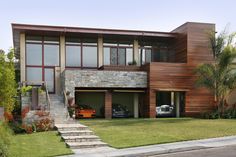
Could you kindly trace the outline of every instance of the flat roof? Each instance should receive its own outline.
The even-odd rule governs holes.
[[[171,38],[175,38],[177,34],[178,33],[162,32],[150,31],[134,30],[114,29],[94,28],[77,27],[63,26],[40,25],[25,24],[13,23],[12,23],[13,41],[14,46],[16,55],[16,58],[19,58],[20,52],[20,33],[32,34],[51,35],[66,35],[77,34],[82,35],[103,36],[111,36],[109,37],[113,38],[116,36],[128,38],[140,38],[145,37],[150,38],[164,38],[166,39]]]
[[[60,26],[39,25],[24,24],[22,24],[12,23],[13,34],[16,30],[23,32],[32,31],[43,31],[50,32],[69,33],[80,33],[99,34],[101,35],[106,34],[122,35],[141,36],[147,36],[166,37],[174,37],[175,35],[175,33],[165,32],[147,31],[137,30],[132,30],[116,29],[112,29],[94,28],[78,27]]]
[[[178,33],[172,32],[174,31],[168,32],[149,31],[137,30],[115,29],[93,28],[80,27],[60,26],[42,25],[24,24],[16,23],[12,23],[13,42],[16,53],[16,58],[19,58],[20,46],[20,33],[32,34],[39,35],[77,35],[98,36],[102,36],[116,39],[117,38],[119,37],[124,39],[145,39],[144,41],[147,39],[172,39],[177,37]],[[196,24],[196,22],[186,22],[186,23],[182,25],[194,23]],[[201,24],[210,24],[208,23],[198,23]]]

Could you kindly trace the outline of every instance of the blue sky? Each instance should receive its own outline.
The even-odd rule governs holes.
[[[86,27],[114,28],[123,29],[133,29],[159,31],[170,31],[182,24],[188,21],[195,22],[200,22],[215,23],[217,31],[223,30],[226,25],[229,24],[229,31],[236,31],[236,0],[0,0],[0,49],[7,51],[9,47],[13,46],[12,39],[11,23],[41,24],[52,25],[77,26]]]

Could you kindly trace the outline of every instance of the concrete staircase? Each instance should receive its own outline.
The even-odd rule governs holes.
[[[59,95],[53,94],[51,94],[49,95],[51,103],[50,109],[50,113],[51,115],[55,120],[56,125],[58,123],[63,123],[67,122],[68,118],[69,118],[67,108],[68,107],[64,106],[63,97]]]
[[[64,106],[63,97],[59,95],[51,94],[50,95],[50,102],[51,100],[50,112],[51,116],[55,119],[55,126],[58,130],[58,131],[62,138],[65,142],[67,146],[73,149],[90,148],[100,147],[107,146],[107,144],[101,141],[98,136],[94,135],[94,133],[88,129],[88,127],[81,124],[72,119],[70,119],[68,114],[67,107]]]
[[[73,123],[75,124],[56,124],[56,126],[60,135],[61,135],[67,146],[73,149],[90,148],[100,147],[107,146],[107,144],[101,141],[98,136],[94,135],[94,133],[88,129],[88,127],[78,123]]]

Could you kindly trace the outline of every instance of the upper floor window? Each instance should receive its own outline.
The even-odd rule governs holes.
[[[173,62],[174,58],[173,60],[174,54],[174,50],[172,49],[170,45],[165,44],[161,43],[157,43],[150,46],[140,46],[139,48],[139,52],[140,62],[142,65],[146,63],[155,62]]]
[[[26,36],[26,65],[33,66],[59,66],[59,38],[57,37],[51,37],[33,36]]]
[[[104,59],[104,65],[127,65],[132,63],[133,61],[133,46],[130,44],[111,43],[106,43],[106,41],[103,45]]]
[[[140,47],[139,50],[140,62],[142,65],[146,63],[150,63],[152,60],[152,46],[143,46],[145,47]]]
[[[97,49],[97,40],[95,39],[88,39],[70,38],[66,38],[66,66],[69,67],[74,67],[93,68],[97,68],[97,60],[98,56]]]
[[[47,66],[59,66],[59,38],[57,37],[45,37],[44,40],[44,65]]]

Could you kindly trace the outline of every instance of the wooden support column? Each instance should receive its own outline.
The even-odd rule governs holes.
[[[150,90],[148,91],[148,95],[149,103],[146,105],[150,105],[148,107],[148,117],[151,118],[156,118],[156,92],[152,90]]]
[[[139,97],[138,93],[134,93],[134,118],[139,118]]]
[[[105,92],[105,118],[107,119],[111,119],[112,117],[112,93],[110,91],[106,91],[108,92]]]

